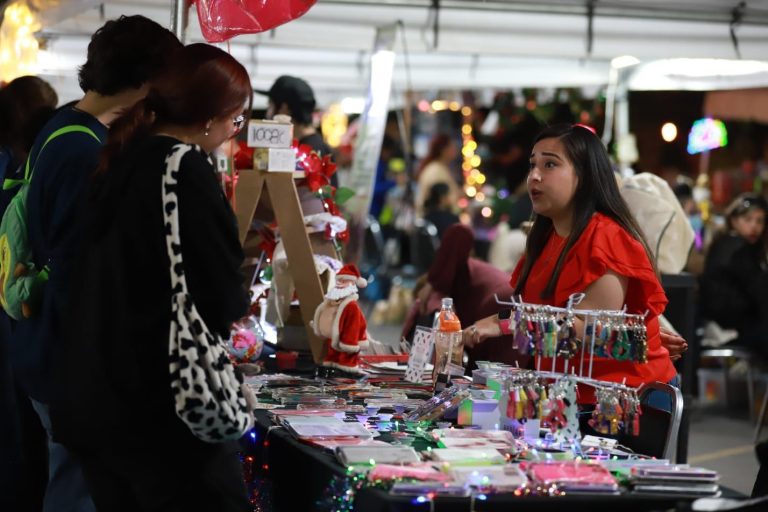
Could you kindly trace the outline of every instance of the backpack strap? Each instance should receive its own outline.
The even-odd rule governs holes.
[[[58,129],[51,134],[45,141],[43,145],[38,152],[35,163],[30,171],[30,167],[31,153],[26,160],[24,178],[22,179],[5,179],[3,182],[3,190],[8,190],[16,186],[25,184],[30,182],[32,173],[33,173],[40,155],[47,145],[50,142],[58,136],[70,133],[77,132],[85,133],[94,138],[97,142],[101,143],[101,141],[91,129],[83,125],[69,125]]]

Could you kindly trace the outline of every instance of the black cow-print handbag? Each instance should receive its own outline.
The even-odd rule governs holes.
[[[200,315],[188,290],[183,268],[182,253],[179,231],[177,185],[180,162],[188,151],[202,151],[196,146],[179,144],[174,146],[167,158],[162,190],[166,243],[171,264],[172,314],[169,342],[171,385],[174,396],[176,413],[195,435],[203,441],[214,442],[239,439],[252,424],[252,417],[241,389],[242,379],[229,360],[223,340],[208,329]]]

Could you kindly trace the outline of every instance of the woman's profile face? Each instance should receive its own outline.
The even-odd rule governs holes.
[[[532,202],[534,213],[553,219],[571,214],[573,200],[578,184],[578,178],[573,165],[568,158],[564,146],[558,138],[548,138],[537,142],[530,156],[529,163],[529,173],[527,178],[528,192]]]
[[[230,114],[223,115],[213,120],[213,121],[208,129],[208,133],[201,145],[206,152],[210,152],[225,142],[238,134],[243,128],[246,122],[246,112],[247,102],[243,109]]]
[[[733,218],[732,225],[734,231],[751,244],[757,243],[763,235],[765,227],[766,217],[766,212],[762,209],[758,207],[749,209],[743,214]]]

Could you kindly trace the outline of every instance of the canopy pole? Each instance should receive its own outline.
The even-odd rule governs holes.
[[[189,8],[190,4],[189,0],[171,0],[171,30],[178,38],[182,44],[186,44],[186,32],[189,22]]]

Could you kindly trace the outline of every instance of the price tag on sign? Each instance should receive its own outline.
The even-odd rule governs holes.
[[[408,366],[405,375],[405,380],[409,382],[422,382],[425,369],[431,357],[434,343],[434,334],[432,330],[422,327],[417,327],[415,332],[411,350],[408,361]]]
[[[262,148],[290,148],[293,140],[293,125],[289,123],[284,123],[266,120],[251,120],[248,125],[248,136],[247,141],[249,147]]]

